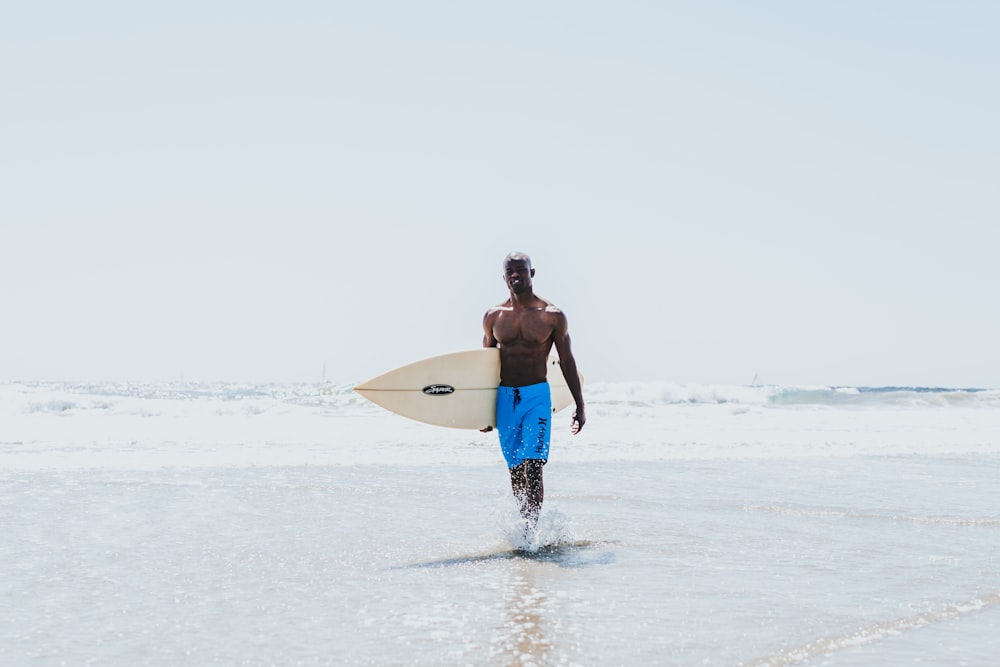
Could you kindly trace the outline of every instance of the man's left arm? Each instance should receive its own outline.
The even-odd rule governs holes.
[[[576,405],[576,409],[570,431],[575,434],[581,430],[586,422],[585,407],[579,373],[572,350],[567,320],[564,314],[560,312],[556,314],[556,320],[553,332],[553,340],[559,359],[562,372]]]

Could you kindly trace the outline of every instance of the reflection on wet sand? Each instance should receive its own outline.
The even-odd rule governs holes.
[[[525,667],[549,664],[548,658],[552,648],[548,625],[545,613],[548,601],[544,591],[536,585],[537,569],[531,562],[522,562],[512,569],[505,592],[505,619],[500,631],[503,664],[509,667]]]
[[[428,561],[396,566],[393,570],[477,567],[483,565],[502,568],[506,575],[503,586],[502,619],[494,632],[490,633],[487,663],[514,667],[537,667],[560,662],[561,656],[555,655],[556,628],[560,626],[559,619],[548,618],[546,612],[552,608],[553,584],[561,579],[560,570],[611,564],[615,562],[615,553],[607,548],[615,542],[566,541],[534,550],[512,549]]]

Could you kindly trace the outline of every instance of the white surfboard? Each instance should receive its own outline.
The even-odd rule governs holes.
[[[482,348],[432,357],[403,366],[376,377],[355,387],[356,392],[380,406],[405,417],[429,424],[466,429],[480,429],[495,425],[497,388],[500,375],[499,348]],[[549,358],[547,379],[552,397],[553,413],[575,403],[562,374],[557,357],[553,356]]]

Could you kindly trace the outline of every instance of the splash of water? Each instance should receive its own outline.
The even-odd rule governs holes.
[[[569,518],[557,508],[547,506],[543,507],[537,523],[533,528],[528,521],[521,517],[516,503],[511,496],[507,496],[494,513],[496,522],[512,548],[530,553],[536,553],[540,550],[573,543],[573,539],[570,532]]]

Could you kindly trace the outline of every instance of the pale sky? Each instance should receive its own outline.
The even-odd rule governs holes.
[[[500,266],[509,250],[525,251],[534,259],[536,292],[565,309],[579,366],[589,380],[663,380],[681,383],[784,384],[1000,387],[1000,316],[996,257],[1000,249],[1000,2],[890,2],[180,2],[20,2],[4,9],[0,27],[0,380],[178,380],[313,381],[358,382],[412,360],[481,345],[483,312],[506,297]]]

